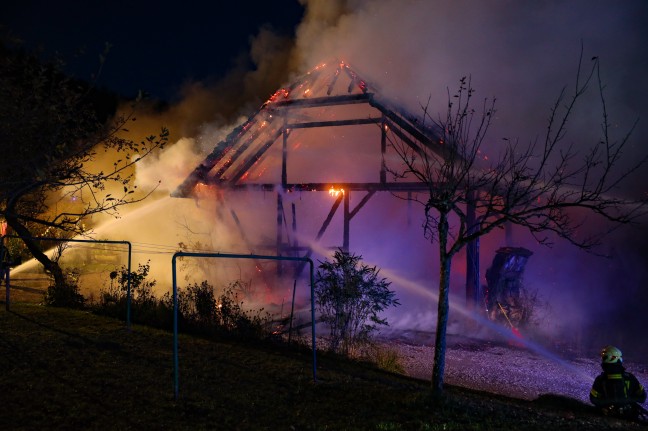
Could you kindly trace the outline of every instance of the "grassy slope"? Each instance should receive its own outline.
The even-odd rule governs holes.
[[[409,430],[592,429],[647,429],[638,425],[595,416],[590,408],[572,400],[545,400],[531,403],[458,388],[449,387],[444,398],[434,398],[428,392],[427,383],[383,372],[369,366],[322,354],[318,355],[318,383],[312,381],[311,354],[296,347],[208,341],[188,336],[180,337],[180,400],[173,400],[172,334],[137,326],[129,333],[122,322],[97,316],[87,312],[58,309],[16,302],[8,313],[2,304],[0,315],[0,429],[113,429],[338,430],[349,429]]]

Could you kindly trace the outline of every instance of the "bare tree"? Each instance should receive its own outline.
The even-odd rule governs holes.
[[[450,271],[453,257],[467,244],[507,223],[523,226],[542,244],[551,245],[550,232],[584,250],[593,251],[605,232],[598,231],[595,235],[582,236],[578,229],[585,221],[584,215],[594,214],[607,222],[611,229],[621,224],[630,223],[645,212],[644,201],[619,197],[614,193],[622,181],[644,164],[646,158],[637,161],[628,169],[622,169],[620,163],[634,125],[627,134],[615,142],[611,137],[598,60],[593,57],[591,69],[584,74],[581,55],[572,95],[563,89],[552,108],[544,138],[522,146],[518,141],[505,140],[505,147],[498,158],[485,160],[482,150],[495,113],[495,100],[484,99],[480,112],[474,109],[474,92],[469,78],[462,78],[456,94],[448,94],[447,116],[434,122],[428,111],[428,105],[423,107],[423,121],[439,145],[418,147],[401,138],[404,133],[389,133],[389,143],[398,155],[399,166],[387,168],[398,178],[413,178],[428,185],[426,192],[412,198],[424,207],[424,235],[430,240],[438,243],[440,256],[438,315],[432,381],[432,387],[437,393],[443,390],[449,299]],[[566,142],[567,122],[575,114],[576,106],[590,86],[597,86],[602,110],[602,138],[583,151]],[[472,206],[474,217],[468,215]]]
[[[85,223],[94,215],[100,213],[116,214],[118,207],[143,200],[151,192],[137,193],[133,184],[134,163],[164,145],[168,137],[168,131],[163,128],[159,136],[150,136],[138,143],[126,138],[126,126],[134,120],[132,113],[113,119],[104,102],[106,92],[99,91],[90,84],[72,78],[63,73],[61,62],[56,60],[45,62],[33,54],[9,48],[5,40],[0,40],[0,170],[0,215],[21,239],[34,257],[54,279],[56,286],[65,286],[65,277],[56,259],[49,258],[32,238],[35,233],[54,230],[68,233],[56,235],[62,237],[86,232]],[[99,158],[117,154],[107,168],[93,168],[92,162]]]

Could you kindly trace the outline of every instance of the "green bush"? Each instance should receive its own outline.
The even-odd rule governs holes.
[[[263,309],[255,311],[246,311],[243,307],[243,302],[238,299],[238,289],[240,282],[235,282],[225,287],[222,294],[216,297],[214,293],[214,288],[206,280],[199,284],[195,283],[178,292],[179,321],[182,327],[188,330],[241,338],[261,338],[267,335],[270,319],[268,315],[263,315]],[[165,299],[171,307],[173,306],[170,296]]]
[[[262,315],[263,309],[255,311],[246,311],[243,307],[243,302],[238,300],[238,293],[242,283],[238,281],[231,284],[224,289],[222,294],[216,297],[214,288],[206,281],[178,289],[177,295],[178,307],[178,327],[180,331],[200,334],[242,338],[262,338],[269,334],[269,315]],[[160,298],[156,298],[152,291],[157,281],[148,279],[149,263],[139,266],[137,270],[130,273],[131,303],[131,314],[133,322],[170,330],[173,324],[173,313],[174,307],[172,294],[168,292]],[[110,285],[101,290],[95,309],[97,313],[124,319],[126,313],[129,273],[123,266],[121,270],[111,273]]]
[[[124,265],[118,270],[110,273],[110,284],[100,290],[98,307],[101,313],[124,319],[126,315],[129,280],[130,276],[131,308],[132,322],[150,324],[154,326],[158,326],[163,323],[158,322],[160,313],[164,314],[164,310],[159,310],[160,306],[159,302],[153,293],[153,288],[156,284],[156,280],[147,280],[150,270],[149,261],[145,264],[139,264],[137,270],[129,272]],[[165,317],[162,322],[169,321]]]
[[[370,342],[372,333],[377,329],[377,325],[388,325],[387,321],[379,317],[378,313],[391,306],[400,305],[393,292],[388,289],[391,283],[384,278],[379,278],[379,269],[360,263],[362,256],[351,254],[341,250],[334,252],[333,262],[321,262],[316,276],[315,285],[316,304],[322,321],[328,325],[330,332],[330,340],[329,349],[337,353],[350,354],[357,348]]]

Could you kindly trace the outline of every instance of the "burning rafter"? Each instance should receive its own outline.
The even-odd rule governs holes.
[[[343,61],[320,65],[274,93],[258,110],[220,142],[173,193],[173,197],[192,197],[203,186],[232,190],[257,190],[277,192],[277,217],[276,250],[279,255],[310,255],[313,251],[308,247],[301,247],[290,238],[283,207],[283,193],[314,191],[330,193],[335,199],[329,212],[315,238],[316,243],[324,235],[339,207],[343,205],[343,249],[349,250],[350,221],[377,192],[407,193],[426,192],[431,184],[403,179],[387,181],[387,159],[392,156],[387,136],[392,133],[419,155],[425,154],[433,157],[446,158],[449,150],[442,142],[439,131],[421,119],[395,107],[379,95],[376,88],[363,79]],[[377,169],[373,177],[359,179],[352,176],[360,171],[364,175],[367,163]],[[251,251],[256,247],[248,241],[241,223],[233,212],[233,217],[244,241]],[[366,192],[353,209],[350,203],[351,192]],[[293,231],[295,231],[295,209],[293,205]],[[325,177],[316,179],[303,177],[310,175]],[[358,169],[350,167],[349,162],[357,165]],[[369,126],[374,132],[365,133]],[[282,272],[280,264],[276,271]]]
[[[277,91],[248,120],[232,131],[183,182],[173,193],[174,197],[191,197],[197,184],[214,185],[223,188],[239,189],[244,188],[269,190],[279,186],[286,190],[327,190],[330,184],[314,183],[303,184],[304,178],[297,182],[289,182],[287,168],[288,138],[292,130],[358,126],[376,124],[383,128],[381,150],[382,154],[376,157],[385,157],[384,134],[389,130],[418,152],[431,150],[442,158],[447,150],[441,143],[437,134],[414,116],[394,108],[379,96],[372,87],[345,63],[340,61],[329,64],[322,64],[296,80],[292,84]],[[281,185],[276,182],[252,182],[249,172],[265,160],[270,147],[284,144],[283,152]],[[345,186],[350,190],[397,191],[423,190],[428,186],[420,183],[388,183],[383,169],[373,182],[350,183]],[[348,118],[338,112],[343,106],[363,106],[355,116],[347,114]],[[324,113],[331,118],[323,118]]]

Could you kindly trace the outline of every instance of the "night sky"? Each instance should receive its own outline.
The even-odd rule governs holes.
[[[180,86],[187,81],[207,81],[219,78],[238,61],[249,62],[250,38],[256,35],[262,26],[270,27],[277,34],[292,37],[303,13],[303,8],[297,0],[262,1],[170,2],[119,1],[104,2],[66,1],[59,2],[43,1],[10,2],[4,5],[0,23],[32,48],[42,47],[46,53],[59,52],[68,64],[68,70],[80,78],[87,78],[95,71],[106,42],[113,44],[98,84],[128,96],[136,94],[138,90],[144,90],[154,98],[169,100],[175,97]]]

